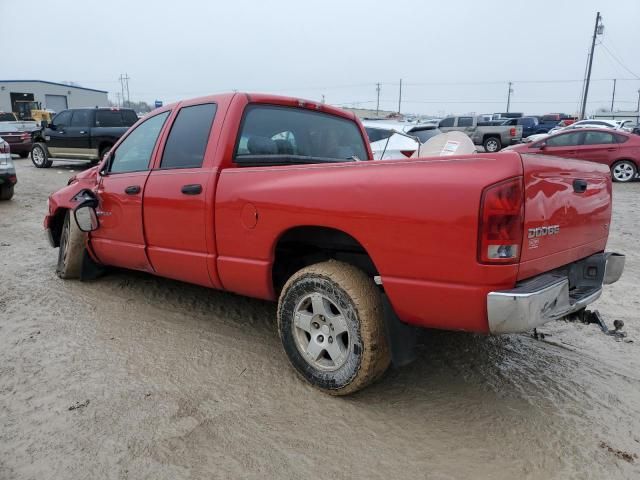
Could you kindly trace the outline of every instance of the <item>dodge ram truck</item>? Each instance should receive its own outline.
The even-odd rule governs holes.
[[[57,275],[64,279],[95,279],[108,267],[131,269],[257,298],[278,301],[277,316],[279,336],[290,363],[303,379],[322,391],[339,396],[355,392],[380,377],[391,363],[403,364],[418,327],[497,334],[524,332],[583,310],[601,294],[604,285],[617,281],[623,270],[625,256],[605,251],[611,216],[611,179],[608,167],[596,163],[511,152],[374,161],[365,130],[354,115],[325,104],[271,95],[232,93],[184,101],[155,110],[127,131],[99,164],[72,177],[67,186],[49,196],[44,226],[52,247],[58,247]]]
[[[31,156],[33,164],[38,168],[50,168],[54,158],[60,158],[80,160],[99,161],[125,132],[131,126],[137,122],[138,118],[135,111],[129,109],[109,108],[86,108],[65,110],[57,114],[52,120],[50,124],[45,124],[43,128],[32,133],[32,141]]]

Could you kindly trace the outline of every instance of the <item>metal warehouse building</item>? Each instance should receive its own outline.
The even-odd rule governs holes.
[[[69,108],[96,107],[108,107],[107,91],[99,90],[47,81],[37,80],[0,80],[0,111],[9,112],[15,112],[21,119],[29,114],[25,110],[29,102],[39,102],[43,108],[57,112]]]

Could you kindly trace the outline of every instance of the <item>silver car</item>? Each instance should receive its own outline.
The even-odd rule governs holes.
[[[9,144],[0,137],[0,200],[9,200],[13,197],[14,191],[14,187],[17,181],[15,166],[11,157]]]

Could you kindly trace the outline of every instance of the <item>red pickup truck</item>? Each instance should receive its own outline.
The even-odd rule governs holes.
[[[603,285],[617,281],[623,270],[625,256],[605,251],[611,216],[611,177],[606,165],[511,152],[444,157],[374,161],[363,127],[353,114],[316,102],[258,94],[234,93],[195,99],[160,108],[135,124],[114,146],[100,164],[71,178],[68,186],[51,195],[44,224],[52,246],[59,247],[57,274],[63,278],[93,279],[107,266],[132,269],[263,299],[278,300],[278,331],[290,362],[305,380],[329,394],[346,394],[359,390],[383,374],[392,358],[402,364],[402,346],[410,346],[414,326],[495,334],[526,331],[585,308],[600,295]]]

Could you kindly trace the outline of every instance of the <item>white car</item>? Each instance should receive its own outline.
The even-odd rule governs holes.
[[[581,128],[608,128],[616,130],[621,130],[625,129],[625,125],[632,123],[630,120],[618,121],[612,120],[590,119],[582,120],[565,127],[556,127],[550,130],[548,134],[553,134],[562,131]]]
[[[431,123],[425,124],[420,124],[379,120],[363,120],[363,124],[368,135],[373,154],[375,160],[410,158],[419,146],[431,138],[442,133],[437,126]]]

